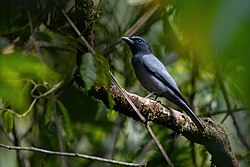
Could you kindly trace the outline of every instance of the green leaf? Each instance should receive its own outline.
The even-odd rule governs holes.
[[[7,132],[11,132],[13,128],[14,120],[13,114],[9,112],[5,112],[4,115],[4,127],[5,127]]]
[[[18,53],[12,53],[14,54],[2,55],[0,57],[0,96],[4,101],[12,106],[18,112],[26,110],[30,102],[29,101],[30,90],[29,83],[27,87],[27,80],[34,80],[37,82],[43,83],[45,81],[50,83],[54,83],[58,82],[59,78],[57,74],[45,66],[40,60],[33,56],[29,56]]]
[[[45,118],[44,117],[45,121],[44,124],[46,125],[47,124],[52,120],[53,114],[54,101],[50,98],[49,97],[46,109]]]
[[[95,59],[96,67],[97,71],[97,75],[96,80],[97,80],[97,84],[102,85],[108,84],[110,87],[111,83],[111,79],[109,73],[109,69],[110,69],[108,61],[101,55],[100,54],[96,54]]]
[[[113,109],[113,108],[115,104],[114,98],[113,97],[110,91],[108,91],[108,97],[109,105],[109,109]]]
[[[95,59],[96,66],[97,70],[97,79],[96,77],[97,84],[101,86],[102,85],[108,85],[108,88],[110,88],[112,82],[111,81],[110,75],[109,72],[110,69],[108,61],[101,55],[100,54],[96,54]],[[112,109],[115,103],[113,98],[109,90],[108,93],[108,98],[109,104],[109,108]]]
[[[64,129],[68,138],[72,137],[72,130],[70,118],[66,108],[65,107],[61,101],[58,100],[56,101],[59,107],[62,114],[63,124]]]
[[[88,91],[94,83],[94,82],[96,79],[96,71],[95,64],[93,58],[93,56],[89,53],[87,53],[83,55],[82,58],[80,69],[81,78],[83,79],[85,86],[85,90]]]

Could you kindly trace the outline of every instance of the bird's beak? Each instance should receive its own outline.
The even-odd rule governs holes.
[[[122,37],[122,41],[123,40],[129,44],[132,44],[133,46],[134,43],[135,42],[128,37]]]

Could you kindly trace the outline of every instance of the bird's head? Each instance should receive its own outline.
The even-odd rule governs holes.
[[[145,54],[149,54],[151,53],[151,49],[150,46],[146,40],[138,36],[134,36],[130,37],[122,37],[122,38],[129,46],[131,50],[133,55],[140,53]]]

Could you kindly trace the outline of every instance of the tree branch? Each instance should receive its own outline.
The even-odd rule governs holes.
[[[146,166],[146,164],[140,164],[130,163],[118,161],[113,160],[109,159],[102,158],[94,156],[85,155],[85,154],[74,153],[60,152],[48,150],[43,149],[35,147],[27,147],[13,146],[5,145],[0,143],[0,147],[11,150],[16,150],[21,151],[19,150],[33,151],[43,153],[49,155],[55,155],[62,156],[75,157],[82,158],[86,159],[99,161],[112,164],[125,166],[142,167]]]
[[[227,133],[225,131],[220,125],[215,123],[209,118],[202,118],[201,120],[205,128],[204,132],[199,131],[195,125],[189,117],[176,110],[167,107],[155,101],[141,97],[137,95],[127,92],[129,97],[138,109],[143,116],[147,121],[151,121],[157,124],[165,126],[174,131],[181,134],[188,139],[192,141],[200,144],[205,146],[208,151],[212,156],[212,164],[219,166],[231,166],[235,167],[239,165],[234,154],[231,149]],[[103,101],[107,107],[109,106],[108,101],[108,97],[107,92],[110,91],[113,96],[115,103],[114,109],[119,112],[131,117],[136,120],[140,120],[138,116],[122,94],[116,86],[112,85],[110,89],[106,86],[98,87],[94,87],[88,92],[90,96],[94,96],[94,97]]]

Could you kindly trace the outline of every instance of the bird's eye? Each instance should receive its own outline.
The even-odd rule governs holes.
[[[136,40],[140,43],[142,40],[140,39]]]

